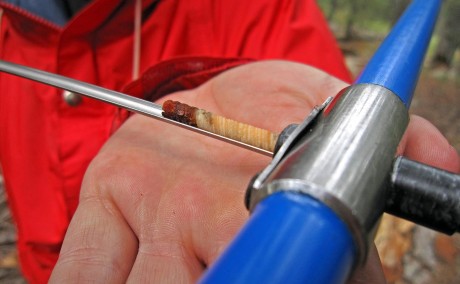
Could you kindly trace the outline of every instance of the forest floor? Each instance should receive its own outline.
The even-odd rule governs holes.
[[[391,216],[385,215],[376,238],[376,242],[382,261],[388,283],[408,284],[441,283],[453,283],[460,278],[460,238],[459,234],[449,237]],[[423,70],[411,108],[411,113],[420,115],[432,122],[447,138],[452,145],[460,152],[460,73],[455,67],[449,70],[445,68],[432,69],[428,67]],[[17,253],[15,248],[16,236],[7,205],[7,201],[3,191],[3,180],[0,175],[0,283],[24,283],[18,265]],[[341,46],[346,56],[347,64],[354,75],[358,74],[376,48],[378,41],[360,40],[349,42],[341,42]]]

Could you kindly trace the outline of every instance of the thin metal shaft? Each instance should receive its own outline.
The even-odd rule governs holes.
[[[145,100],[134,97],[118,92],[80,81],[63,76],[32,68],[13,63],[0,60],[0,71],[35,81],[89,97],[95,99],[144,115],[208,136],[237,146],[268,156],[272,156],[271,152],[257,147],[210,132],[188,125],[163,117],[161,106]]]
[[[8,62],[2,60],[0,63],[0,70],[7,73],[15,75],[35,81],[89,97],[118,106],[134,112],[157,118],[164,119],[162,116],[162,106],[118,92],[110,90],[94,85],[59,75],[28,67]]]

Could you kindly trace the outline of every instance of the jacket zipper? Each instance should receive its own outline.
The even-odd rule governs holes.
[[[57,25],[52,22],[42,18],[24,9],[18,7],[12,4],[2,2],[1,4],[0,2],[0,7],[13,11],[33,21],[57,31],[61,31],[62,29],[63,28],[58,25]]]

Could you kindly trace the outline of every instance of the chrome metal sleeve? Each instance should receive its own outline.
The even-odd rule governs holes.
[[[314,127],[297,142],[285,156],[262,181],[256,181],[251,193],[250,210],[261,200],[273,192],[284,190],[292,190],[306,193],[329,205],[348,225],[355,238],[360,253],[366,255],[367,244],[375,226],[383,212],[385,204],[385,187],[388,180],[396,150],[409,121],[407,109],[400,99],[389,90],[381,86],[368,84],[352,85],[333,99],[317,117]]]

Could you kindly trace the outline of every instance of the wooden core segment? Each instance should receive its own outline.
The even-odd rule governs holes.
[[[278,136],[278,134],[269,131],[217,115],[202,109],[200,109],[175,101],[164,101],[163,108],[163,116],[167,118],[205,130],[252,146],[273,152]]]

